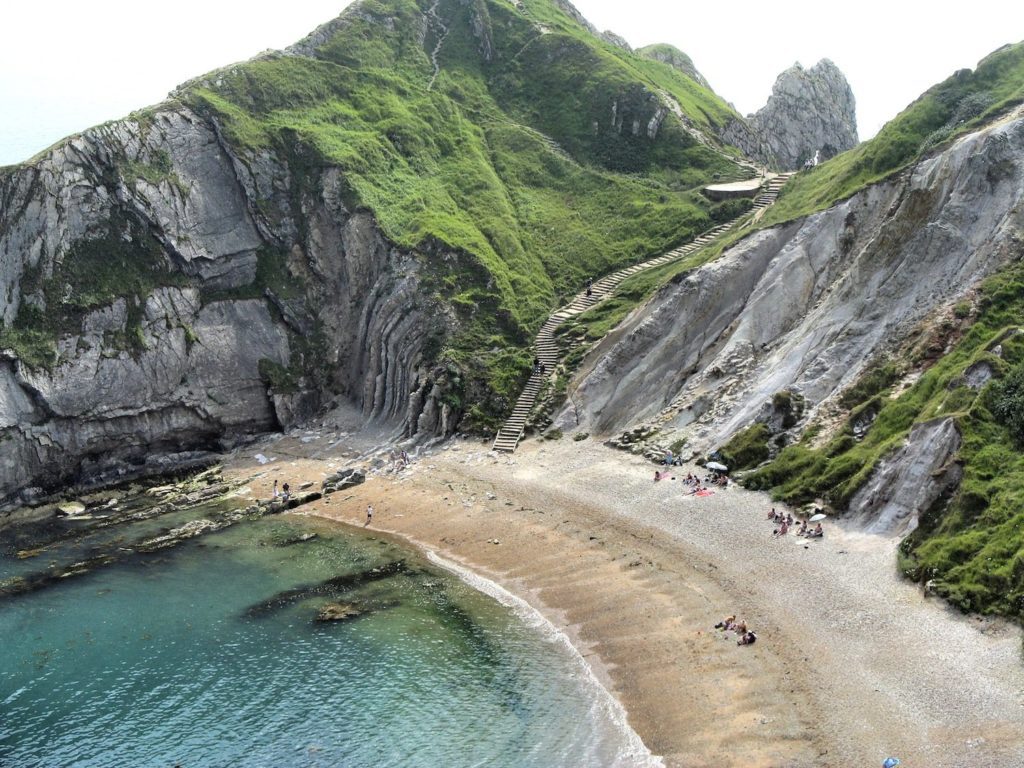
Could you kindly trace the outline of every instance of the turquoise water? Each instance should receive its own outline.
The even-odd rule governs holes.
[[[137,557],[28,595],[0,600],[0,765],[4,768],[112,766],[633,766],[645,761],[634,738],[620,726],[616,710],[564,642],[538,624],[387,540],[347,532],[330,523],[278,517],[248,522],[161,553]],[[13,561],[10,549],[0,556],[0,573],[20,573],[100,545],[86,538],[27,561]],[[317,623],[312,618],[329,599],[354,604],[364,613],[343,623]],[[323,582],[404,560],[405,571],[365,583]],[[287,543],[309,530],[319,535],[309,542]]]

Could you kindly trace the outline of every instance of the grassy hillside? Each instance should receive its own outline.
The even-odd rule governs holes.
[[[462,313],[466,328],[441,354],[469,366],[491,387],[492,405],[475,414],[492,423],[528,372],[528,357],[521,349],[552,308],[586,279],[676,245],[711,225],[708,203],[696,192],[701,183],[738,172],[729,159],[692,139],[673,116],[666,116],[653,140],[646,130],[660,104],[655,91],[669,92],[700,126],[721,122],[732,113],[720,99],[671,67],[635,56],[600,41],[547,0],[526,0],[523,13],[503,2],[441,0],[435,11],[442,23],[425,23],[426,0],[367,0],[311,58],[277,55],[242,64],[193,83],[181,95],[197,110],[218,117],[229,140],[243,152],[266,148],[292,159],[293,171],[301,171],[297,193],[315,183],[319,170],[331,166],[343,169],[350,209],[371,209],[390,240],[411,249],[438,242],[467,255],[480,268],[463,275],[439,276],[438,288]],[[436,79],[429,53],[441,38]]]
[[[982,60],[974,71],[961,70],[926,92],[883,128],[876,137],[794,178],[787,186],[780,200],[763,219],[764,226],[798,218],[828,207],[870,184],[904,168],[922,156],[948,144],[957,137],[988,122],[1024,102],[1024,42],[1003,47]]]

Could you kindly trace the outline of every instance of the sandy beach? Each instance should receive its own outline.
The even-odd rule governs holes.
[[[1024,764],[1024,670],[1020,630],[1004,622],[962,616],[899,577],[894,556],[898,540],[870,536],[829,520],[824,541],[772,537],[768,496],[732,487],[701,498],[689,496],[681,478],[697,467],[678,468],[675,479],[653,483],[653,464],[592,442],[528,442],[514,455],[496,455],[478,441],[457,441],[419,456],[404,470],[370,472],[366,483],[302,507],[299,514],[316,514],[362,528],[367,504],[374,504],[373,529],[397,535],[498,583],[533,606],[567,635],[608,689],[625,707],[630,725],[667,766],[876,766],[893,754],[907,766],[1016,766]],[[252,493],[269,497],[272,482],[316,482],[348,461],[321,442],[282,438],[235,457],[228,471],[255,477]],[[755,646],[738,647],[735,636],[712,628],[729,613],[742,617],[759,636]],[[262,466],[251,458],[257,449],[276,460]]]

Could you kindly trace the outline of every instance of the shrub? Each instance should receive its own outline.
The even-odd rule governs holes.
[[[770,434],[768,427],[762,423],[758,423],[734,435],[726,446],[719,450],[725,462],[733,471],[751,468],[767,460],[770,456],[768,445]]]
[[[1019,364],[1013,368],[1007,376],[992,385],[989,398],[991,412],[1009,431],[1012,437],[1018,446],[1024,446],[1024,364]]]

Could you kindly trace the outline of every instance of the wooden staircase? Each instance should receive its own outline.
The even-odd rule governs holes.
[[[575,296],[572,301],[552,314],[542,326],[537,335],[533,347],[535,356],[544,368],[544,374],[537,370],[532,373],[512,412],[496,436],[492,450],[513,453],[523,435],[529,414],[544,383],[553,373],[560,358],[559,350],[554,338],[555,329],[566,320],[583,312],[612,294],[622,281],[636,274],[680,259],[702,248],[732,228],[749,214],[745,212],[737,218],[708,230],[689,243],[650,260],[618,270],[594,282],[589,297],[585,291]],[[788,173],[772,177],[754,201],[754,211],[762,211],[776,200],[784,184],[794,174]]]

